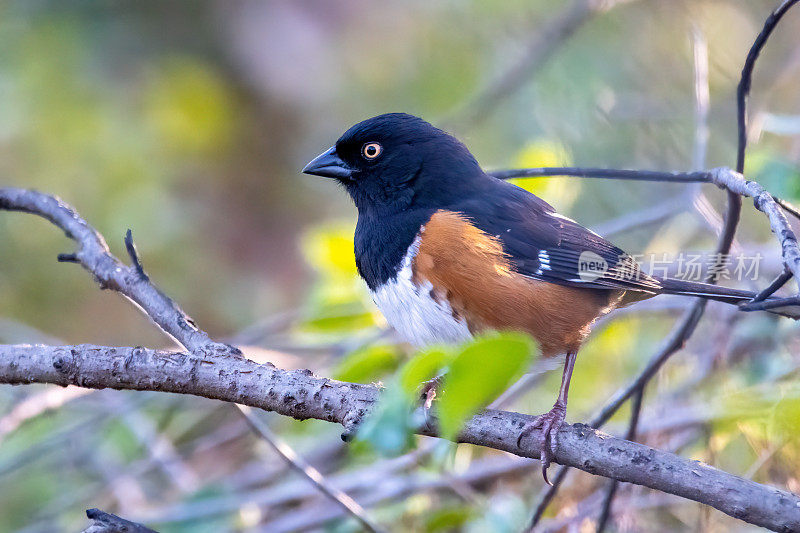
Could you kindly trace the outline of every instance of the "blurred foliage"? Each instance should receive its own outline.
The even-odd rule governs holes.
[[[442,434],[449,439],[455,438],[465,421],[479,410],[485,407],[518,379],[530,365],[535,344],[526,336],[514,333],[504,333],[476,339],[460,350],[449,363],[442,381],[441,396],[437,406]]]
[[[437,400],[431,407],[438,419],[441,433],[452,440],[471,416],[489,404],[520,377],[530,365],[536,344],[528,336],[513,332],[505,332],[479,337],[462,346],[437,346],[421,350],[398,370],[397,376],[389,382],[376,410],[359,429],[359,437],[371,444],[382,453],[397,454],[408,450],[415,443],[414,430],[431,415],[419,412],[421,391],[429,387]],[[377,358],[365,358],[357,354],[357,361],[366,363],[366,369],[376,366]],[[348,370],[353,363],[352,354],[346,362]]]
[[[710,92],[708,166],[731,165],[735,152],[734,94],[745,52],[775,1],[624,2],[594,17],[557,48],[550,60],[482,122],[467,119],[475,96],[529,57],[528,43],[566,4],[555,0],[369,3],[362,0],[241,2],[201,1],[103,3],[10,0],[0,5],[0,183],[58,193],[106,236],[113,251],[123,258],[122,235],[131,228],[149,275],[213,336],[243,338],[277,364],[313,369],[317,374],[386,387],[379,409],[344,449],[332,424],[269,417],[270,426],[326,475],[354,484],[353,493],[381,523],[407,531],[517,531],[523,526],[542,481],[529,470],[481,477],[481,468],[505,455],[464,445],[440,447],[400,469],[401,454],[428,442],[410,432],[419,422],[419,385],[450,368],[433,408],[450,434],[523,372],[533,350],[527,340],[511,335],[483,338],[462,347],[435,347],[416,352],[393,337],[355,272],[352,238],[355,214],[345,194],[329,181],[300,175],[299,169],[355,121],[386,111],[408,111],[445,126],[466,142],[485,168],[581,165],[679,170],[691,168],[695,131],[692,28],[708,40]],[[74,531],[85,525],[84,508],[100,507],[172,532],[274,530],[281,520],[309,520],[335,531],[355,531],[352,520],[321,520],[329,505],[295,477],[257,452],[256,439],[228,406],[207,400],[135,393],[95,392],[31,418],[6,434],[3,425],[22,403],[47,389],[0,387],[0,531]],[[731,315],[713,303],[697,334],[647,388],[642,439],[760,481],[799,491],[800,337],[796,324],[757,314]],[[0,213],[0,342],[53,342],[164,346],[170,343],[124,300],[98,288],[83,269],[54,262],[73,245],[45,222],[26,215]],[[750,115],[751,143],[745,172],[776,194],[800,202],[800,73],[795,40],[800,21],[790,14],[771,38],[755,72]],[[570,395],[569,421],[584,421],[657,350],[680,308],[643,303],[598,326],[579,356]],[[686,186],[553,178],[515,181],[583,224],[599,225],[678,197]],[[612,239],[631,252],[709,249],[714,244],[714,211],[722,210],[722,195],[709,187],[702,217],[686,199],[669,219],[646,225],[634,223]],[[704,510],[679,504],[637,509],[634,490],[623,488],[615,506],[629,530],[670,530],[704,524]],[[758,283],[762,286],[779,271],[778,252],[764,219],[746,203],[737,247],[766,256]],[[525,413],[544,412],[553,404],[561,371],[553,371],[512,406]],[[603,482],[577,475],[547,516],[565,518]],[[717,530],[742,530],[741,524],[712,513]],[[628,416],[624,409],[611,422],[610,431],[622,432]]]

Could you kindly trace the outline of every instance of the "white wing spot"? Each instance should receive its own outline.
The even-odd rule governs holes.
[[[568,217],[556,212],[553,212],[549,214],[555,218],[557,218],[568,221],[568,222],[577,223],[576,221]]]
[[[576,221],[568,217],[556,212],[553,212],[549,214],[555,218],[561,219],[579,225]],[[585,229],[591,233],[596,236],[601,237],[599,234],[590,229],[586,228]]]
[[[550,259],[549,255],[546,250],[540,250],[538,254],[538,260],[540,265],[538,270],[537,270],[536,274],[541,274],[541,270],[551,270],[550,263]]]

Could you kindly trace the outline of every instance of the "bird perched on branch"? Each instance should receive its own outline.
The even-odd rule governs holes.
[[[551,439],[565,419],[568,392],[577,352],[597,318],[620,306],[661,294],[682,294],[737,304],[750,300],[756,294],[709,284],[656,277],[642,272],[633,258],[607,240],[569,218],[559,214],[546,202],[521,188],[486,174],[463,143],[418,117],[393,112],[365,120],[346,131],[332,147],[311,161],[302,172],[336,179],[350,194],[359,212],[354,241],[357,268],[386,319],[408,342],[419,346],[434,343],[458,343],[486,330],[514,330],[526,332],[538,341],[543,357],[566,355],[559,397],[550,411],[537,418],[544,477],[552,456]],[[783,308],[772,312],[798,318],[800,310]]]

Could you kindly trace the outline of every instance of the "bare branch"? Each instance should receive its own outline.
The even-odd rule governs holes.
[[[57,198],[36,191],[14,188],[0,188],[0,209],[26,212],[43,217],[62,229],[68,237],[77,243],[76,253],[59,255],[59,261],[78,262],[93,275],[102,288],[115,290],[139,305],[160,328],[188,350],[235,354],[239,351],[229,346],[212,341],[206,333],[199,329],[180,307],[154,286],[140,270],[141,266],[137,260],[133,267],[128,267],[111,254],[105,239],[76,213],[74,209]],[[129,251],[134,249],[131,241]]]
[[[89,519],[93,520],[93,524],[84,530],[83,533],[157,533],[157,532],[142,525],[134,522],[129,521],[112,514],[104,512],[98,509],[90,509],[85,512]]]
[[[794,275],[796,279],[800,279],[800,249],[795,235],[779,205],[763,187],[754,181],[747,180],[739,173],[726,168],[717,168],[710,172],[711,182],[733,194],[752,198],[756,208],[768,216],[771,228],[781,245],[784,264]]]
[[[128,347],[117,348],[88,345],[69,346],[3,345],[0,349],[0,383],[20,384],[37,382],[97,388],[148,390],[188,394],[238,403],[301,419],[313,418],[342,424],[346,429],[358,424],[375,406],[381,391],[376,386],[347,383],[314,376],[309,370],[285,371],[244,359],[217,355],[170,352]],[[710,505],[727,514],[754,524],[780,531],[800,530],[800,498],[788,492],[746,480],[704,464],[598,432],[582,424],[564,426],[558,434],[555,461],[598,475],[641,485]],[[511,412],[488,410],[469,420],[457,440],[461,442],[490,447],[524,457],[537,458],[539,454],[536,435],[517,446],[517,439],[522,428],[535,426],[535,417]],[[420,428],[419,434],[436,436],[435,428]]]
[[[757,208],[767,213],[770,219],[770,225],[781,243],[784,262],[788,268],[787,260],[793,260],[793,252],[786,249],[797,251],[797,241],[783,214],[779,209],[776,214],[770,205],[768,212],[761,208],[768,202],[762,196],[763,188],[749,187],[742,177],[747,142],[746,127],[746,99],[749,92],[753,69],[758,55],[781,18],[798,0],[785,0],[769,16],[751,48],[745,63],[737,92],[738,141],[737,162],[738,179],[734,176],[721,176],[722,172],[719,168],[708,173],[707,179],[728,190],[727,197],[728,201],[724,227],[718,240],[717,251],[720,255],[729,253],[740,217],[742,200],[735,189],[749,189],[747,195],[753,197]],[[706,301],[698,299],[672,331],[664,347],[656,353],[642,372],[630,385],[618,393],[595,419],[594,428],[602,425],[633,393],[640,391],[670,356],[680,349],[693,333],[705,310]],[[539,522],[546,508],[555,496],[569,469],[563,465],[557,472],[552,485],[543,491],[529,523],[530,530]],[[662,180],[656,180],[652,173],[639,174],[635,171],[624,171],[630,178],[651,181],[691,181],[692,173],[682,173],[677,177],[664,175]],[[771,200],[797,217],[798,212],[794,207],[770,195]],[[751,303],[741,308],[744,310],[760,310],[776,301]],[[785,300],[788,305],[800,303],[800,296]],[[510,172],[506,171],[497,177],[504,179]],[[767,290],[776,286],[774,281]],[[727,178],[736,183],[726,183]],[[734,174],[728,169],[725,174]],[[582,169],[568,169],[576,172]],[[600,169],[587,169],[593,172]]]
[[[674,172],[622,169],[617,169],[582,167],[532,167],[532,168],[497,170],[488,173],[498,179],[529,178],[556,176],[571,176],[575,177],[624,180],[661,182],[684,183],[707,183],[711,181],[710,173],[705,171],[681,172]]]
[[[362,507],[346,493],[330,485],[319,471],[305,461],[287,444],[275,435],[254,415],[249,407],[236,404],[237,407],[253,431],[267,443],[287,464],[291,468],[305,477],[317,490],[336,504],[361,524],[365,530],[375,533],[385,530],[373,522]]]
[[[790,8],[798,2],[798,0],[784,0],[767,18],[762,29],[750,49],[742,70],[741,78],[737,88],[737,108],[738,142],[736,172],[744,173],[745,155],[747,143],[747,121],[746,106],[751,86],[753,71],[757,60],[764,46],[781,19]]]
[[[485,118],[504,100],[527,82],[573,34],[596,14],[608,10],[622,0],[574,0],[567,8],[539,27],[533,33],[533,39],[527,44],[526,51],[521,60],[464,106],[463,123],[477,123]],[[453,121],[458,123],[459,119]]]

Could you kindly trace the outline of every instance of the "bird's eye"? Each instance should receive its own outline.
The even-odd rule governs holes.
[[[375,142],[371,142],[363,145],[362,149],[362,153],[363,157],[369,160],[373,160],[377,158],[382,152],[382,147],[379,143]]]

